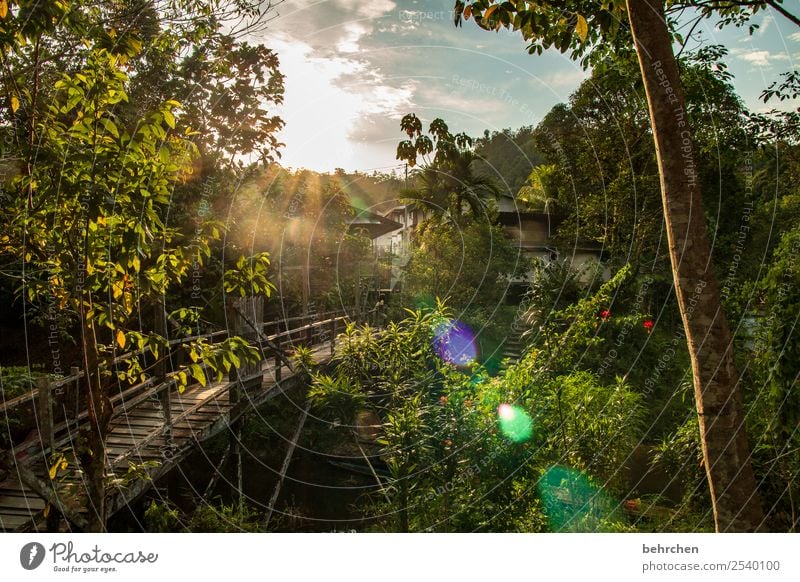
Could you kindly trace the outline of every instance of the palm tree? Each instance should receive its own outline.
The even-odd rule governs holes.
[[[500,190],[490,177],[477,175],[473,171],[473,163],[476,155],[470,150],[465,150],[460,152],[453,158],[449,162],[445,180],[456,198],[456,208],[461,211],[466,203],[475,218],[486,214],[486,201],[491,198],[495,198],[500,194]]]
[[[517,195],[518,199],[533,205],[543,207],[544,213],[549,213],[558,202],[552,184],[552,180],[558,170],[557,166],[553,164],[541,165],[534,167],[528,177],[527,184],[520,189]]]
[[[409,200],[428,208],[434,216],[450,215],[458,218],[469,211],[475,219],[486,215],[486,200],[499,196],[500,190],[494,182],[488,177],[475,174],[472,167],[476,155],[470,150],[463,150],[444,161],[434,162],[423,167],[416,172],[417,187],[406,191]]]

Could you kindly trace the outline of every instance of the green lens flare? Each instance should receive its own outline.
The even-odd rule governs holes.
[[[601,488],[593,484],[587,476],[578,471],[561,466],[553,466],[545,472],[539,481],[537,488],[552,532],[579,532],[608,531],[616,523],[625,521],[618,504]]]
[[[532,436],[533,430],[533,422],[529,415],[521,409],[507,404],[503,404],[498,407],[498,414],[500,429],[503,434],[510,440],[518,443],[526,441]]]

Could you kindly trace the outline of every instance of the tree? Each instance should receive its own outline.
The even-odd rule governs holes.
[[[477,159],[475,164],[476,174],[489,176],[500,183],[505,191],[512,195],[516,194],[525,183],[532,169],[542,161],[541,154],[534,143],[532,126],[525,126],[516,130],[506,129],[500,132],[490,132],[486,130],[483,137],[476,139],[475,144],[475,152]]]
[[[199,151],[191,138],[197,133],[186,124],[180,103],[171,98],[156,99],[150,109],[129,104],[131,58],[138,55],[142,47],[137,35],[125,28],[120,38],[106,24],[121,14],[104,5],[100,7],[54,2],[14,3],[8,11],[0,16],[0,52],[4,61],[3,91],[11,107],[3,111],[2,130],[14,138],[5,142],[3,155],[19,162],[19,171],[3,182],[0,201],[1,255],[12,267],[26,310],[60,313],[74,324],[81,348],[89,425],[80,438],[75,452],[85,476],[90,531],[103,531],[106,517],[106,434],[112,414],[111,390],[144,381],[150,373],[137,356],[148,350],[154,358],[165,357],[167,338],[142,323],[150,313],[164,319],[164,296],[186,282],[193,267],[201,267],[224,229],[217,220],[200,220],[193,232],[167,225],[173,188],[190,176]],[[183,387],[192,379],[205,384],[208,372],[218,376],[258,357],[256,350],[241,338],[234,337],[213,346],[200,339],[187,346],[193,363],[169,372],[165,380]],[[271,293],[272,287],[266,277],[269,260],[265,253],[238,261],[235,269],[224,272],[225,292],[251,295]],[[172,8],[189,8],[179,1]]]
[[[522,200],[534,206],[541,208],[545,213],[549,213],[558,202],[554,191],[554,187],[552,183],[558,171],[558,167],[553,164],[543,164],[533,168],[528,178],[527,184],[520,189],[517,195],[518,199]]]
[[[702,439],[704,459],[718,531],[755,531],[763,528],[763,512],[759,502],[744,425],[741,389],[733,360],[731,332],[721,306],[719,290],[713,268],[704,215],[696,210],[703,208],[691,130],[687,120],[685,102],[665,9],[666,0],[616,0],[601,2],[582,0],[496,3],[492,0],[457,1],[455,7],[457,25],[462,18],[473,18],[481,28],[496,30],[503,27],[521,31],[525,39],[531,41],[528,51],[540,53],[551,46],[580,58],[602,39],[609,51],[634,44],[647,97],[660,177],[663,209],[668,237],[675,291],[682,317],[692,364],[696,404]],[[768,5],[787,15],[779,0],[746,3],[693,0],[685,4],[699,9],[700,18],[719,14],[724,21],[739,24]],[[671,9],[683,4],[673,1]]]
[[[105,435],[113,412],[109,397],[111,387],[143,381],[146,375],[137,358],[129,358],[123,366],[111,364],[119,356],[148,348],[155,357],[166,350],[166,338],[139,326],[143,309],[157,305],[171,286],[185,281],[194,262],[209,254],[209,241],[219,237],[219,224],[209,221],[194,237],[186,237],[163,223],[171,186],[191,159],[191,143],[176,136],[167,139],[177,102],[167,102],[132,129],[117,126],[113,106],[126,98],[125,79],[116,57],[99,48],[81,71],[63,77],[56,87],[60,94],[37,129],[38,155],[30,176],[21,176],[4,189],[3,205],[4,251],[23,255],[26,266],[20,287],[26,301],[43,310],[53,301],[57,310],[70,314],[78,324],[88,396],[89,430],[81,437],[85,440],[79,459],[86,475],[91,531],[102,531],[105,526]],[[233,338],[215,347],[199,341],[192,348],[195,364],[175,372],[175,380],[185,386],[188,372],[201,382],[207,381],[199,364],[204,362],[220,375],[236,361],[255,359],[254,351],[242,340]],[[269,292],[269,284],[251,276],[256,292]]]
[[[501,227],[481,221],[473,221],[461,224],[445,220],[433,220],[422,225],[415,241],[415,246],[405,275],[404,292],[415,298],[440,296],[448,298],[453,305],[464,310],[479,309],[489,311],[503,304],[509,278],[522,274],[528,266]]]
[[[530,185],[521,189],[517,197],[536,201],[540,206],[549,201],[561,217],[557,236],[565,242],[576,239],[599,242],[610,257],[628,257],[670,275],[669,257],[665,252],[662,206],[656,157],[641,77],[635,55],[624,55],[614,62],[594,69],[591,76],[572,93],[567,103],[556,105],[534,130],[535,139],[548,164],[535,167],[529,179]],[[741,160],[749,154],[754,144],[746,127],[746,111],[728,80],[729,74],[718,59],[724,52],[723,47],[705,47],[681,59],[681,80],[686,90],[687,119],[702,131],[695,132],[699,179],[705,193],[705,210],[718,242],[714,252],[720,270],[727,268],[729,233],[738,234],[744,182],[741,178]],[[708,95],[714,95],[713,103],[709,103]]]
[[[427,162],[419,175],[421,187],[413,193],[420,197],[416,200],[429,208],[434,215],[441,215],[447,213],[454,217],[460,217],[467,206],[474,217],[486,216],[486,200],[499,195],[499,190],[490,177],[475,174],[473,164],[477,159],[472,149],[473,139],[463,133],[453,135],[444,121],[437,118],[432,121],[428,132],[433,138],[423,134],[421,121],[413,114],[407,114],[401,121],[401,128],[410,138],[399,143],[397,149],[397,159],[406,161],[413,168],[417,163],[417,157],[421,156]],[[427,159],[430,153],[434,153],[433,160]]]

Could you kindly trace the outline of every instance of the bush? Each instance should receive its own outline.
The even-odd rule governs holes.
[[[495,378],[478,362],[455,364],[442,347],[442,328],[453,332],[452,314],[441,301],[434,310],[409,312],[407,318],[389,325],[384,334],[368,336],[363,328],[350,328],[337,353],[336,366],[331,376],[317,376],[311,391],[316,406],[350,418],[357,407],[370,407],[382,420],[381,453],[391,476],[376,500],[380,529],[395,531],[540,531],[558,528],[538,484],[553,467],[566,465],[597,490],[591,511],[574,521],[584,530],[603,529],[620,522],[610,492],[618,480],[619,468],[640,437],[642,408],[641,400],[622,379],[607,384],[587,371],[557,376],[540,375],[525,362],[510,367],[506,374]]]
[[[236,502],[229,505],[221,503],[217,504],[201,504],[194,510],[188,523],[189,531],[197,533],[226,533],[259,532],[261,529],[256,512],[245,505],[241,507]]]

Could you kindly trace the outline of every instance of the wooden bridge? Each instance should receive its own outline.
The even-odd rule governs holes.
[[[292,369],[286,354],[289,348],[299,345],[309,346],[317,363],[325,362],[333,353],[337,332],[344,328],[348,319],[342,312],[263,323],[249,338],[262,356],[259,365],[235,371],[225,381],[191,385],[181,392],[156,374],[140,384],[118,390],[111,398],[115,410],[107,438],[107,474],[116,476],[108,491],[107,518],[134,501],[181,461],[200,443],[224,431],[236,431],[237,423],[245,414],[304,379]],[[73,367],[71,375],[54,382],[39,382],[37,389],[8,401],[0,401],[0,421],[6,426],[23,425],[39,427],[15,443],[9,428],[8,437],[12,444],[0,452],[0,531],[43,531],[57,526],[52,517],[61,513],[71,517],[67,523],[71,529],[86,515],[84,485],[75,455],[79,433],[88,427],[85,391],[79,388],[83,374]],[[229,337],[227,330],[170,341],[170,351],[160,359],[162,373],[166,368],[181,369],[186,359],[186,345],[201,338],[216,343]],[[66,461],[65,468],[53,467],[53,451]],[[231,331],[231,335],[248,336]]]

